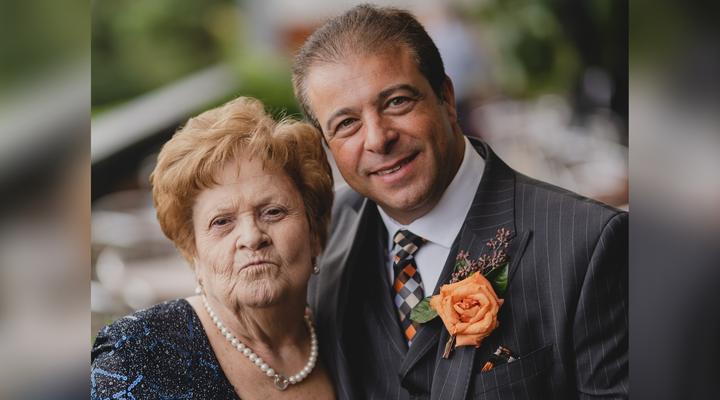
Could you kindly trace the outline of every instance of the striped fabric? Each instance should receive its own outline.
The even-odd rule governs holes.
[[[419,327],[419,323],[410,320],[409,316],[411,311],[424,297],[424,286],[420,274],[417,270],[417,266],[412,255],[427,241],[425,239],[413,234],[407,230],[399,230],[394,237],[394,242],[401,247],[395,256],[394,265],[395,278],[393,288],[394,302],[398,309],[398,313],[403,331],[408,341],[408,346],[412,346],[412,340]]]
[[[408,348],[399,322],[386,267],[387,233],[375,204],[351,190],[339,192],[335,202],[327,249],[320,263],[323,273],[310,279],[308,302],[317,320],[321,355],[335,382],[339,399],[414,399],[453,400],[476,399],[627,399],[629,390],[628,369],[628,213],[517,173],[500,160],[485,143],[471,138],[474,147],[486,161],[485,169],[464,224],[455,238],[437,286],[425,290],[426,295],[438,293],[440,285],[450,280],[457,254],[463,249],[475,259],[488,252],[486,244],[502,228],[513,231],[507,251],[510,264],[505,302],[498,313],[499,327],[476,348],[468,346],[457,347],[446,360],[442,354],[449,335],[440,318],[421,324]],[[499,346],[511,349],[520,357],[513,362],[482,371]]]

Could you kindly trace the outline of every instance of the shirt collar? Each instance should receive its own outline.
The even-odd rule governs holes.
[[[399,229],[406,229],[419,236],[449,249],[457,234],[460,230],[472,203],[474,196],[483,174],[485,162],[464,135],[465,149],[461,166],[439,201],[433,209],[425,215],[408,225],[404,226],[391,218],[378,206],[379,212],[388,231],[389,243],[389,249],[393,248],[393,237]]]

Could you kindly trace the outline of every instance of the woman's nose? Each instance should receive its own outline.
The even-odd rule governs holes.
[[[379,118],[370,118],[363,121],[366,132],[365,142],[364,144],[365,150],[380,154],[385,154],[389,152],[392,144],[396,142],[398,138],[398,134],[396,130],[392,129],[384,124],[382,118],[378,117]]]
[[[267,234],[254,218],[246,218],[239,224],[238,231],[238,237],[236,241],[236,248],[239,250],[245,249],[258,250],[270,244],[271,240]]]

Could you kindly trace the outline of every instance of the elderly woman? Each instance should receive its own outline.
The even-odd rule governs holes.
[[[101,329],[92,348],[92,398],[161,399],[200,399],[334,398],[334,388],[319,358],[316,335],[305,306],[307,286],[311,273],[318,274],[315,258],[324,248],[333,198],[331,170],[322,147],[320,135],[308,124],[286,121],[275,123],[257,99],[239,98],[188,121],[163,148],[151,180],[158,218],[164,233],[171,239],[195,272],[198,283],[197,296],[165,302],[125,317]]]

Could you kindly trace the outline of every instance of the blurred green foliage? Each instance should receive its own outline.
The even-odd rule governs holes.
[[[239,28],[237,33],[238,41],[229,53],[227,60],[237,73],[240,83],[237,95],[257,98],[264,103],[268,112],[278,119],[288,115],[293,115],[298,119],[303,119],[302,113],[293,91],[291,77],[291,71],[292,57],[286,53],[257,46],[256,40],[248,27],[252,25],[251,16],[242,9],[237,9],[235,23]]]
[[[237,73],[240,86],[234,96],[251,96],[262,100],[274,115],[300,113],[299,108],[294,98],[290,77],[290,59],[256,49],[245,30],[249,17],[231,0],[95,0],[92,4],[92,107],[95,114],[219,62],[229,63]],[[226,97],[208,105],[205,109],[219,105],[231,99]]]
[[[227,19],[228,11],[231,17],[235,4],[229,0],[96,0],[92,4],[92,103],[93,107],[121,102],[162,86],[198,70],[216,63],[222,59],[224,48],[235,40],[235,30],[232,19]]]
[[[87,53],[89,40],[89,20],[85,17],[87,13],[87,0],[46,1],[42,0],[0,0],[0,90],[16,85],[65,62]]]
[[[492,0],[479,2],[465,3],[460,12],[480,28],[499,55],[501,68],[494,72],[495,78],[505,92],[514,97],[532,97],[547,93],[568,94],[588,67],[599,67],[617,78],[626,73],[627,67],[628,2],[621,0]]]

